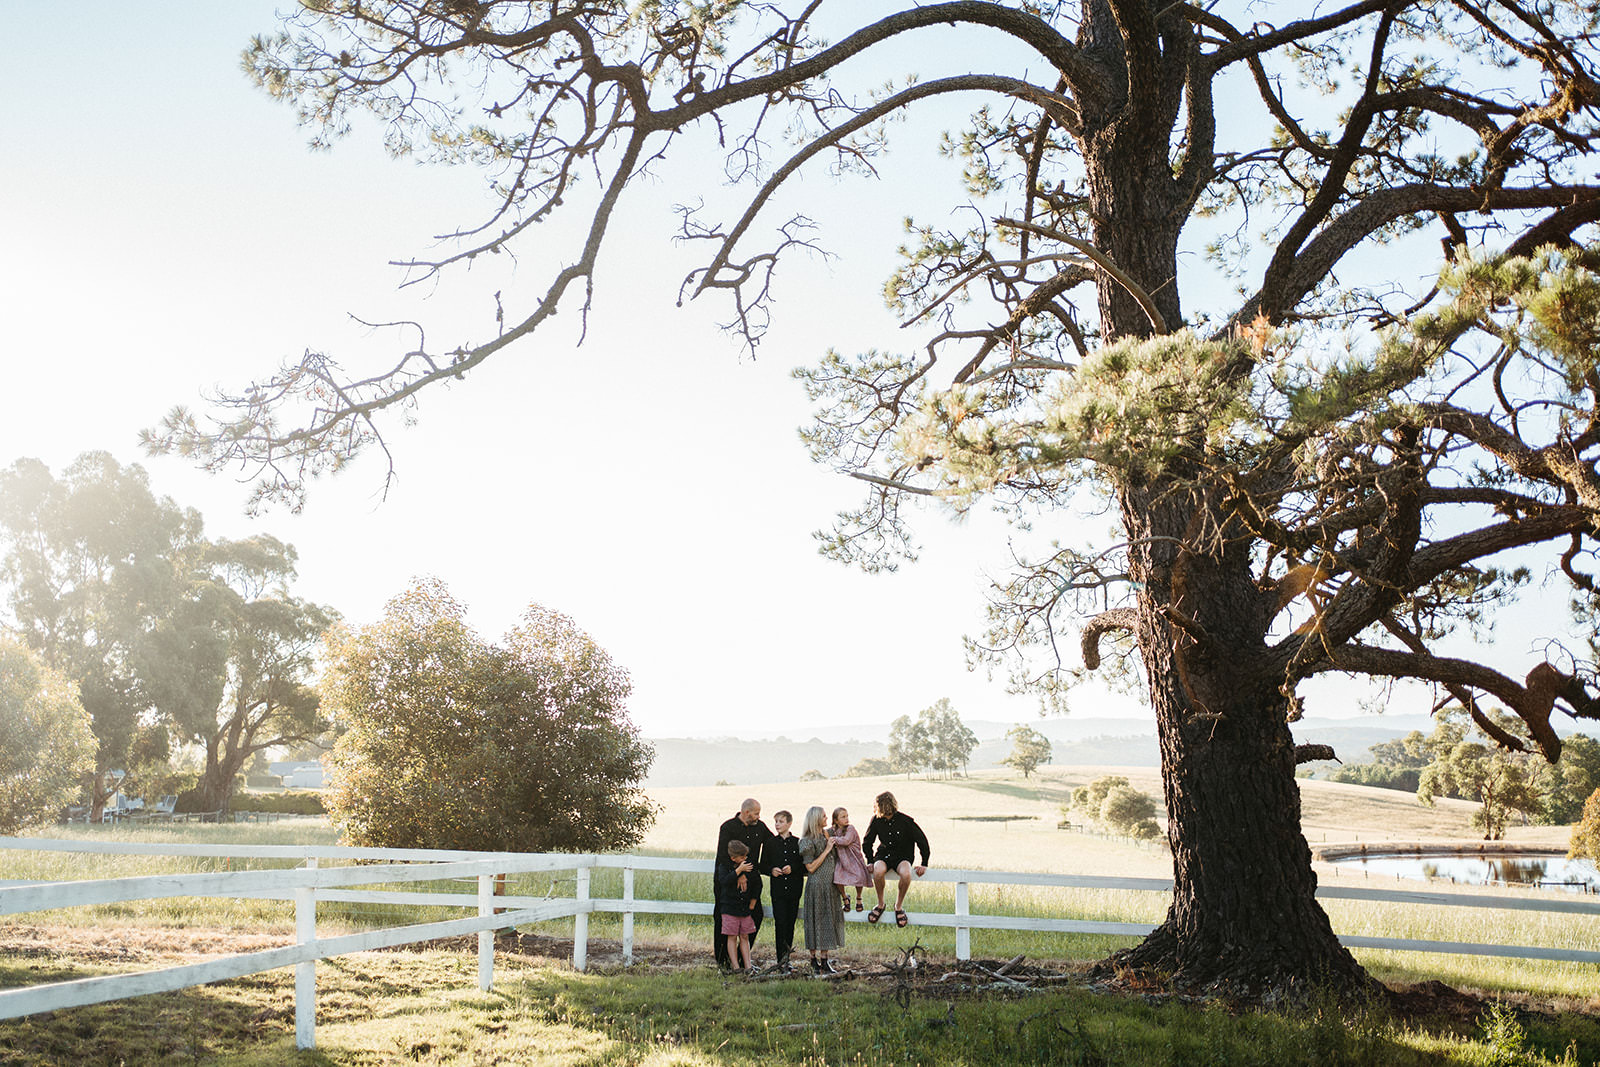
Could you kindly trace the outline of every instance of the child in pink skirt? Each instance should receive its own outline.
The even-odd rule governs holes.
[[[742,840],[734,839],[728,842],[726,859],[718,862],[715,871],[717,903],[721,910],[720,931],[727,939],[728,958],[732,970],[749,974],[751,969],[750,942],[756,930],[753,913],[759,906],[760,880],[749,857],[749,848]]]
[[[863,911],[862,894],[863,888],[873,885],[858,831],[850,824],[848,810],[840,806],[833,811],[831,824],[828,833],[835,845],[836,864],[833,881],[839,889],[843,910],[849,911],[849,887],[855,887],[855,911]]]

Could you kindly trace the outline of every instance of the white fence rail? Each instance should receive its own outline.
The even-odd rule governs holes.
[[[296,966],[296,1039],[300,1049],[314,1046],[315,963],[318,959],[446,937],[477,933],[480,989],[493,987],[493,931],[517,925],[572,917],[574,921],[573,968],[587,967],[588,916],[596,912],[621,913],[623,961],[633,962],[635,914],[712,915],[712,903],[639,899],[634,895],[636,870],[710,874],[712,861],[626,855],[489,853],[445,850],[356,849],[327,846],[244,846],[0,838],[0,850],[233,858],[299,862],[302,867],[0,885],[0,916],[34,911],[176,897],[293,899],[296,907],[296,945],[145,972],[97,977],[0,991],[0,1019],[175,990],[289,966]],[[972,930],[1010,930],[1140,936],[1154,928],[1151,924],[971,913],[969,889],[974,883],[1170,893],[1171,880],[968,870],[929,870],[923,881],[955,883],[954,912],[911,912],[915,925],[954,928],[957,959],[970,959]],[[1323,886],[1317,896],[1401,904],[1600,915],[1600,901]],[[318,938],[315,908],[320,901],[475,909],[471,917]],[[1347,947],[1495,956],[1600,964],[1600,951],[1352,936],[1340,936]],[[499,874],[574,871],[573,897],[494,896],[494,879]],[[439,880],[476,879],[474,893],[426,892],[351,887]],[[620,869],[623,876],[622,898],[592,898],[590,877],[594,869]],[[357,866],[319,867],[323,859]]]

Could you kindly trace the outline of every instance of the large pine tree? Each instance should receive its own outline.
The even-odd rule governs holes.
[[[982,104],[948,146],[964,160],[971,226],[921,225],[888,289],[892,304],[923,334],[911,352],[829,358],[807,376],[820,412],[810,438],[818,457],[866,483],[868,502],[840,520],[833,549],[871,567],[890,562],[903,541],[907,497],[1016,508],[1043,523],[1082,492],[1108,499],[1122,520],[1119,544],[1046,552],[998,591],[988,650],[998,656],[1050,647],[1095,596],[1113,598],[1082,625],[1083,658],[1095,669],[1108,634],[1136,652],[1159,728],[1177,890],[1166,923],[1126,957],[1192,987],[1271,995],[1316,982],[1361,989],[1367,982],[1317,906],[1294,777],[1297,685],[1325,671],[1430,680],[1474,712],[1485,695],[1517,713],[1552,758],[1551,706],[1593,717],[1592,672],[1555,650],[1515,676],[1439,651],[1439,640],[1520,582],[1485,562],[1504,550],[1538,548],[1583,592],[1596,529],[1600,283],[1582,241],[1600,215],[1594,175],[1596,5],[1542,0],[1361,0],[1344,6],[1147,0],[861,4],[583,0],[319,0],[249,51],[250,68],[328,138],[364,108],[385,120],[391,145],[481,163],[501,197],[500,209],[423,272],[450,271],[485,253],[522,250],[549,265],[548,286],[526,307],[508,307],[494,341],[408,354],[373,374],[316,354],[226,400],[218,425],[178,411],[152,442],[193,451],[211,465],[257,464],[263,495],[298,498],[308,479],[379,439],[380,414],[526,340],[562,306],[586,302],[617,208],[654,158],[710,127],[751,195],[736,217],[716,221],[687,210],[683,228],[710,251],[685,288],[732,299],[734,329],[758,338],[775,266],[812,237],[792,220],[767,218],[773,196],[807,166],[872,163],[889,120],[908,110]],[[939,75],[882,89],[884,48],[954,28],[965,35]],[[588,214],[582,245],[563,258],[535,246],[540,221],[572,211]],[[1196,312],[1182,298],[1201,271],[1230,271],[1241,290],[1229,306]],[[1209,261],[1179,257],[1187,226],[1200,217],[1213,235]],[[1432,257],[1449,275],[1433,292],[1412,284]],[[1072,670],[1050,662],[1033,680],[1059,685]],[[1400,255],[1351,256],[1389,241]],[[789,157],[764,158],[788,134]]]

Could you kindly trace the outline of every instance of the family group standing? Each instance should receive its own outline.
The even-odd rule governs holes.
[[[761,805],[753,798],[744,801],[738,814],[721,824],[715,873],[714,952],[718,965],[728,970],[751,971],[753,945],[763,919],[761,878],[770,878],[777,969],[790,973],[796,921],[803,913],[803,936],[814,974],[838,973],[834,954],[843,946],[845,922],[851,908],[863,910],[863,889],[873,887],[877,901],[865,919],[877,924],[886,912],[885,885],[889,871],[899,879],[893,914],[898,927],[909,924],[904,902],[913,877],[925,875],[931,854],[927,838],[914,819],[899,810],[894,794],[884,791],[875,800],[875,811],[864,838],[850,822],[848,809],[839,807],[830,814],[820,806],[809,807],[797,837],[791,812],[781,810],[773,816],[774,831],[761,820]]]

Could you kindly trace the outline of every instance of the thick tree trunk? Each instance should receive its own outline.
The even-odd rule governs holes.
[[[1377,988],[1339,941],[1315,897],[1316,879],[1300,823],[1301,806],[1282,680],[1259,668],[1276,596],[1254,586],[1248,538],[1230,536],[1229,525],[1199,493],[1188,493],[1169,484],[1124,493],[1125,516],[1135,544],[1134,576],[1143,581],[1138,637],[1156,715],[1176,890],[1166,920],[1146,941],[1106,962],[1160,975],[1176,987],[1267,1002],[1304,996],[1314,990],[1361,994]]]
[[[241,770],[246,757],[231,748],[225,752],[218,752],[219,742],[215,738],[208,746],[206,767],[196,788],[199,809],[208,812],[218,812],[224,817],[228,814],[234,789],[234,780]]]
[[[1363,970],[1339,943],[1315,897],[1316,882],[1300,823],[1300,803],[1282,676],[1266,666],[1265,641],[1277,598],[1255,586],[1250,536],[1233,521],[1200,462],[1145,483],[1128,471],[1119,497],[1130,548],[1130,575],[1138,590],[1137,635],[1156,716],[1176,886],[1168,918],[1144,943],[1107,961],[1109,967],[1138,967],[1181,987],[1269,1001],[1318,987],[1350,992],[1372,987]],[[1206,161],[1187,155],[1212,150],[1203,126],[1178,134],[1189,77],[1205,80],[1189,28],[1169,24],[1167,36],[1147,36],[1132,53],[1123,38],[1139,20],[1131,4],[1126,28],[1104,0],[1085,0],[1079,45],[1111,73],[1110,87],[1080,95],[1082,129],[1076,134],[1084,161],[1095,244],[1146,293],[1159,316],[1151,316],[1128,288],[1105,276],[1097,286],[1102,334],[1106,342],[1180,329],[1184,322],[1176,279],[1178,240],[1193,203],[1179,172]],[[1150,13],[1166,9],[1150,0]]]

